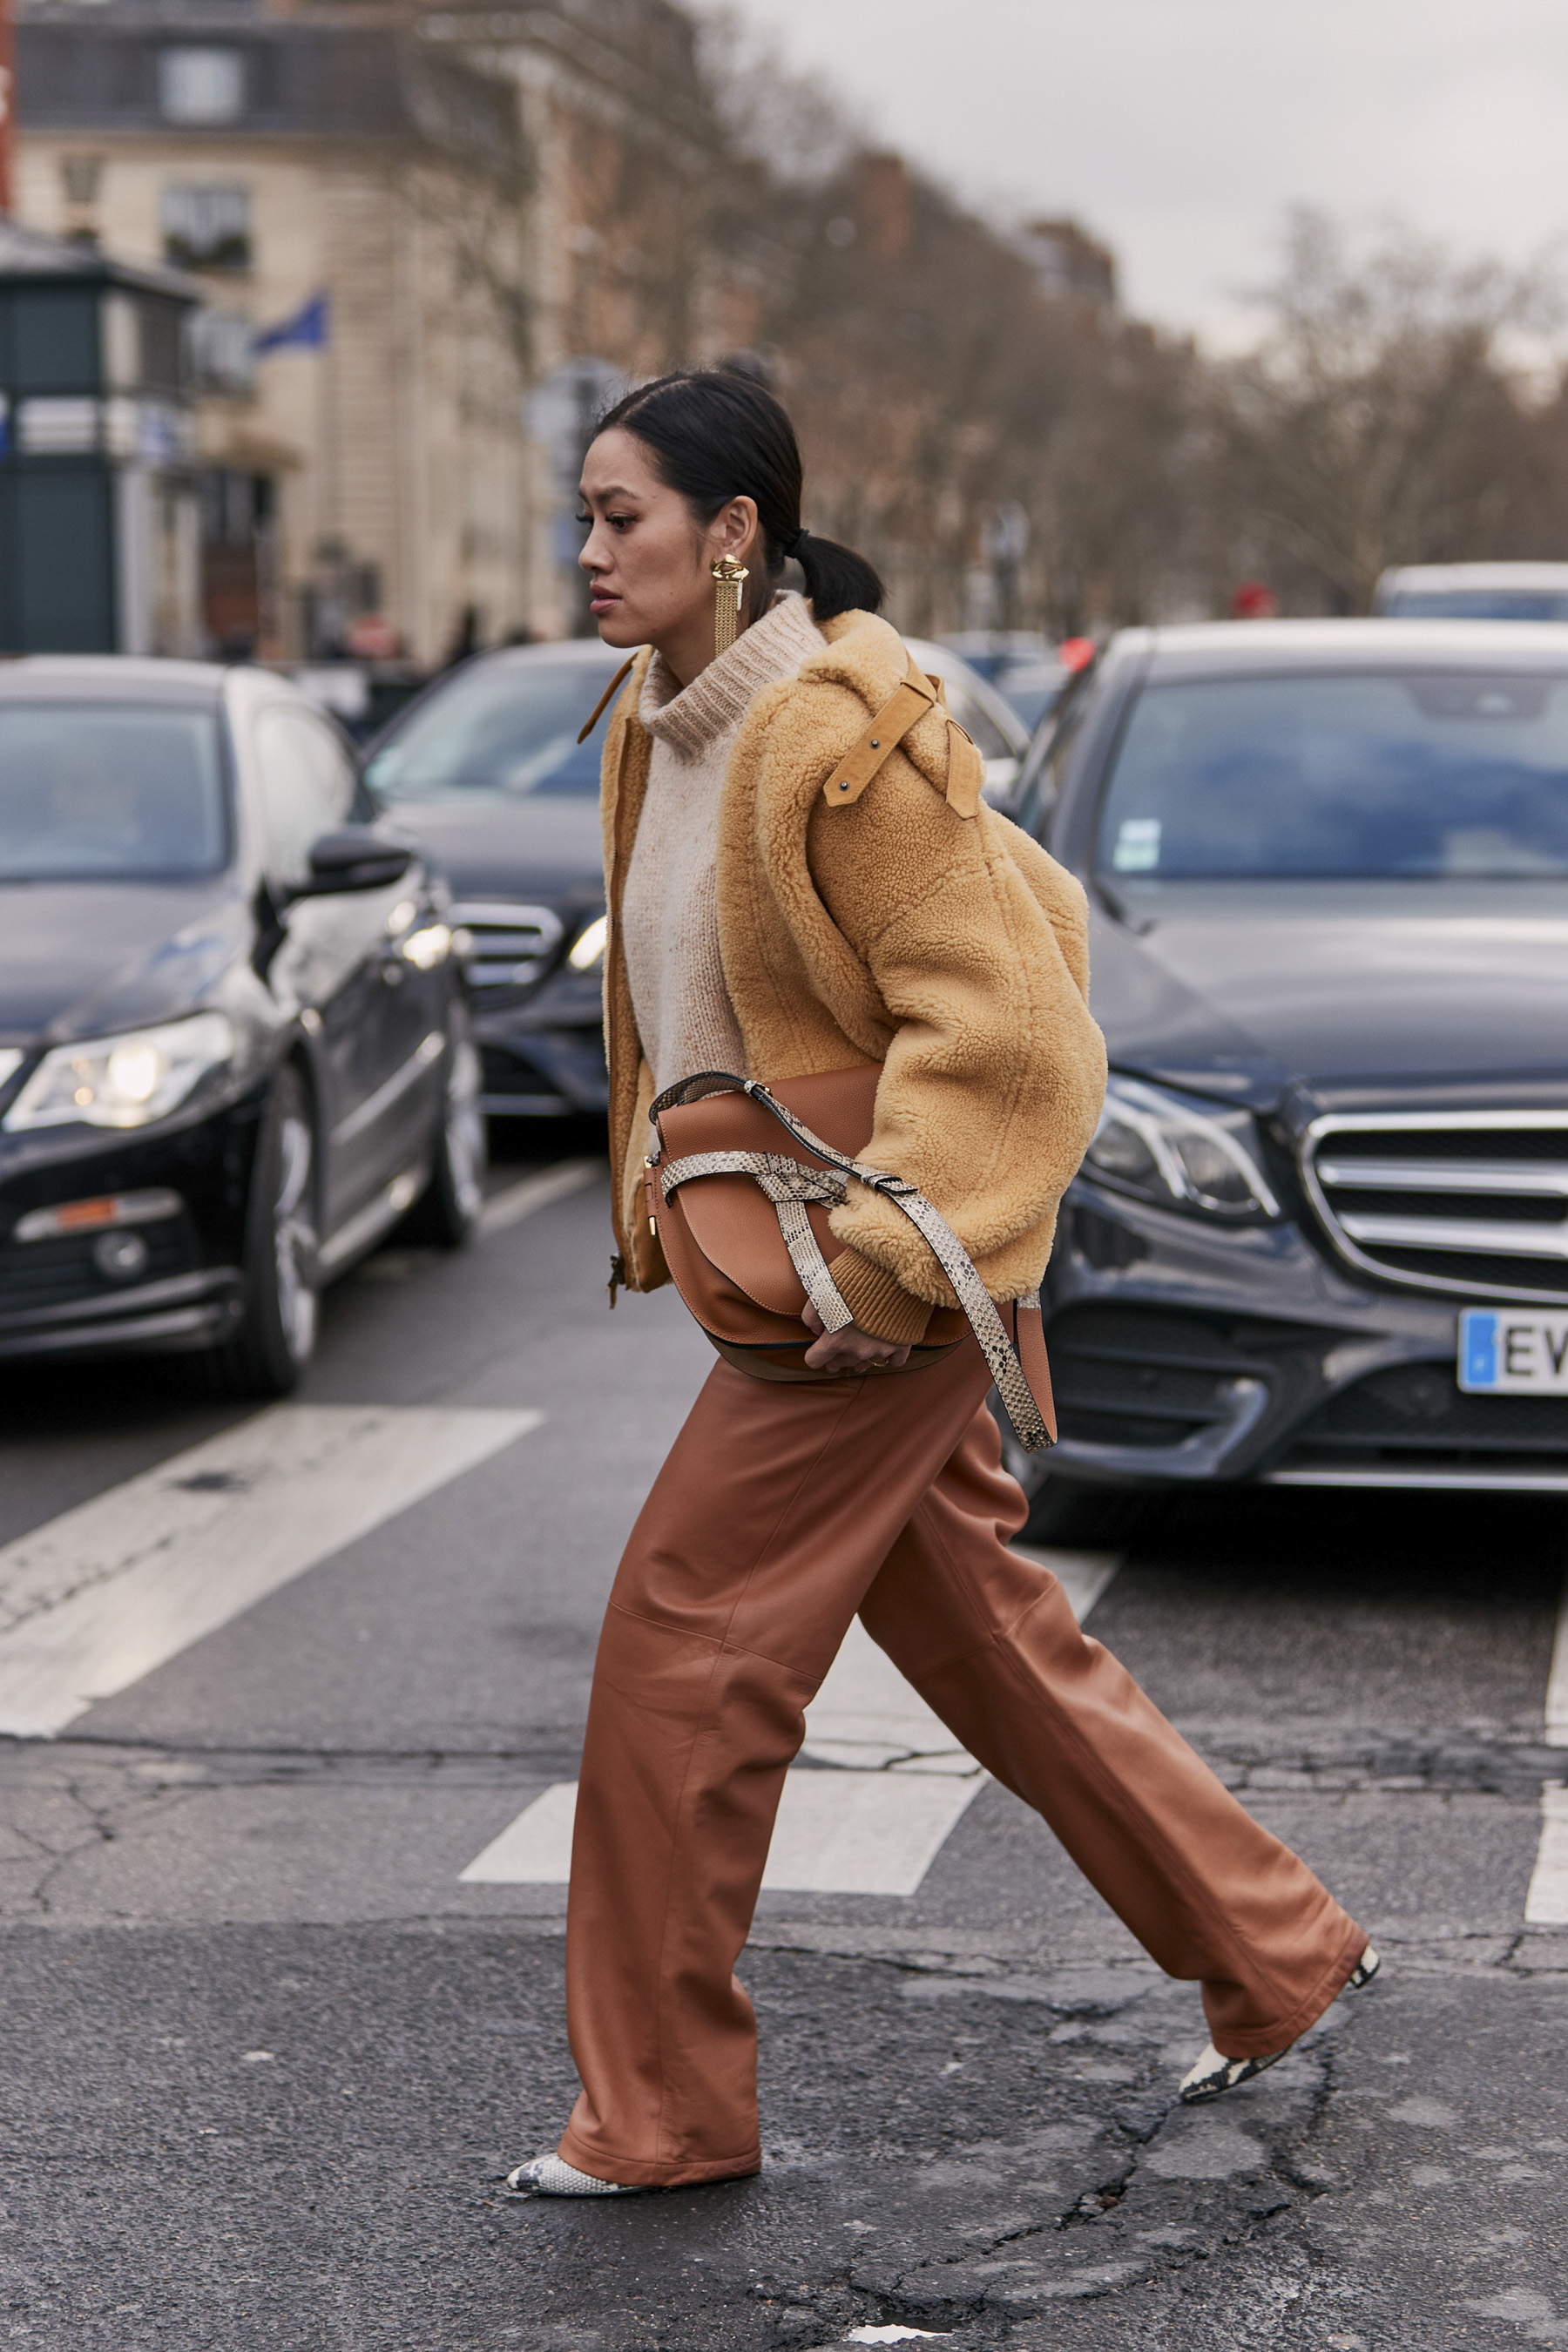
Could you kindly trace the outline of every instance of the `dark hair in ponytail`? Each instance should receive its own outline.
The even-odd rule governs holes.
[[[816,620],[820,623],[850,610],[878,611],[885,596],[884,585],[870,563],[844,546],[805,531],[801,524],[802,463],[794,428],[782,404],[753,378],[715,369],[672,373],[635,390],[601,418],[597,430],[625,429],[647,446],[660,478],[685,499],[696,520],[705,528],[731,499],[746,495],[756,503],[765,558],[760,566],[753,555],[748,599],[750,620],[765,608],[788,557],[800,564]]]

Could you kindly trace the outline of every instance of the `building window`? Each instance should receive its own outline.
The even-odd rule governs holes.
[[[239,51],[228,48],[183,47],[165,48],[159,55],[160,109],[164,121],[188,124],[211,124],[235,121],[243,113],[245,96],[244,58]]]
[[[210,185],[176,184],[164,186],[160,202],[164,258],[174,267],[244,272],[251,261],[249,189],[242,184]]]
[[[68,205],[78,207],[92,207],[99,202],[102,173],[102,160],[101,156],[76,154],[61,159],[60,169],[64,194]]]
[[[245,314],[204,308],[191,315],[187,331],[194,387],[198,392],[242,397],[252,393],[254,381],[253,341],[254,331],[250,319]]]

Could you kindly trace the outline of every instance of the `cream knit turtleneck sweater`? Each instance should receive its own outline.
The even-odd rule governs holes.
[[[743,1049],[720,958],[716,869],[720,800],[732,744],[751,702],[763,687],[792,677],[826,644],[802,597],[787,594],[682,690],[657,653],[645,677],[637,715],[653,738],[648,779],[622,898],[622,936],[637,1032],[658,1089],[698,1071],[721,1068],[744,1075]]]

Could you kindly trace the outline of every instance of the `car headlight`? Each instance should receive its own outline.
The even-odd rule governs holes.
[[[1251,1115],[1190,1100],[1145,1083],[1112,1075],[1100,1126],[1084,1159],[1083,1172],[1100,1183],[1160,1204],[1231,1220],[1279,1215],[1279,1206],[1254,1154]]]
[[[454,946],[454,933],[445,923],[436,922],[408,932],[400,942],[399,952],[404,959],[424,972],[433,970],[447,960]]]
[[[3,1122],[9,1130],[76,1123],[119,1129],[140,1128],[166,1116],[184,1100],[205,1074],[231,1058],[235,1043],[229,1021],[221,1013],[206,1013],[165,1024],[52,1048],[25,1084]]]
[[[585,973],[603,964],[607,938],[607,916],[601,915],[584,928],[570,950],[567,961],[574,970]]]

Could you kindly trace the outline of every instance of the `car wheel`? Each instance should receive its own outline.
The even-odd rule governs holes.
[[[465,1016],[455,1011],[449,1035],[442,1118],[429,1185],[405,1219],[402,1238],[452,1248],[462,1246],[473,1234],[483,1202],[483,1182],[488,1162],[487,1124],[479,1104],[481,1080],[480,1061]]]
[[[258,1138],[247,1217],[243,1318],[238,1332],[218,1351],[215,1367],[220,1385],[231,1393],[262,1398],[288,1393],[314,1351],[318,1328],[320,1277],[315,1197],[316,1168],[315,1135],[308,1092],[298,1070],[285,1066],[274,1085]]]
[[[1137,1533],[1150,1513],[1150,1497],[1135,1490],[1102,1486],[1052,1472],[1049,1454],[1032,1454],[1024,1450],[999,1411],[1004,1465],[1023,1490],[1029,1514],[1018,1540],[1046,1547],[1104,1549],[1121,1547]]]

